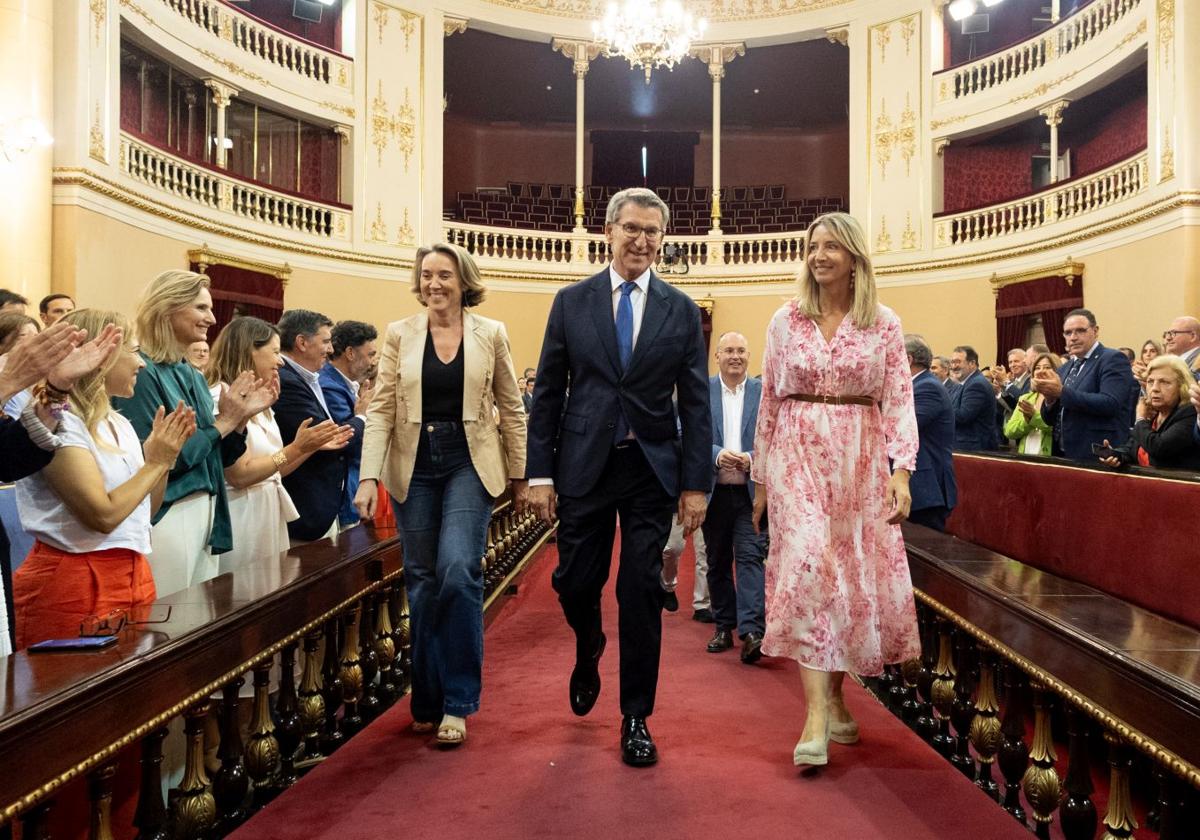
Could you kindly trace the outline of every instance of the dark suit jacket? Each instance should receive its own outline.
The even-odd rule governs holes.
[[[301,516],[287,525],[292,539],[305,541],[318,539],[328,531],[341,508],[348,467],[346,449],[335,451],[317,451],[282,481]],[[314,424],[330,418],[305,381],[287,363],[279,369],[280,395],[273,409],[285,446],[293,441],[300,423],[307,418],[312,418]]]
[[[1009,411],[1015,410],[1017,401],[1022,396],[1030,391],[1031,375],[1027,373],[1018,385],[1016,380],[1011,381],[1002,390],[1000,397],[1002,401],[1007,407]]]
[[[531,414],[533,400],[532,396],[526,392],[522,392],[521,396],[523,405],[526,415]],[[536,388],[536,381],[535,386]]]
[[[955,390],[950,393],[955,423],[955,440],[954,449],[958,451],[990,451],[997,448],[996,431],[996,400],[993,386],[980,372],[975,371]]]
[[[913,511],[935,507],[955,508],[957,501],[957,491],[952,452],[955,441],[955,417],[950,397],[941,383],[929,371],[924,371],[913,379],[914,404],[920,440],[916,468],[910,479],[911,507]]]
[[[741,450],[753,456],[753,446],[759,405],[761,400],[762,388],[761,380],[747,377],[744,389],[741,429]],[[710,377],[709,392],[712,420],[712,449],[711,462],[715,481],[719,471],[716,465],[716,458],[725,447],[722,389],[720,374]],[[752,500],[755,492],[755,484],[747,478],[747,489]]]
[[[354,430],[353,437],[342,451],[347,459],[347,476],[343,502],[339,517],[341,523],[345,525],[358,521],[359,517],[353,505],[353,496],[357,490],[365,421],[355,415],[356,397],[350,385],[342,374],[328,361],[319,372],[319,382],[332,419],[340,425],[350,425]]]
[[[1042,414],[1047,424],[1053,425],[1057,415],[1060,425],[1060,433],[1055,452],[1077,461],[1094,462],[1096,457],[1091,450],[1091,445],[1108,439],[1114,447],[1125,442],[1129,435],[1128,418],[1129,395],[1134,382],[1130,362],[1121,352],[1097,344],[1091,357],[1085,361],[1078,375],[1069,386],[1066,382],[1072,362],[1068,361],[1057,371],[1064,384],[1060,399],[1051,406],[1043,405]]]
[[[54,452],[43,450],[33,443],[24,427],[17,418],[0,418],[0,450],[3,454],[0,464],[0,481],[13,482],[29,476],[39,471],[52,460]]]
[[[1186,402],[1180,404],[1176,409],[1157,430],[1152,429],[1150,421],[1141,419],[1134,425],[1130,438],[1124,445],[1114,448],[1123,463],[1138,465],[1138,449],[1144,449],[1149,457],[1150,466],[1158,468],[1200,470],[1200,442],[1197,438],[1196,427],[1197,414],[1194,406]]]
[[[706,356],[698,306],[686,295],[651,273],[641,326],[627,371],[622,373],[618,354],[609,267],[599,274],[561,289],[554,298],[544,338],[529,421],[526,474],[529,478],[553,477],[558,492],[568,496],[584,496],[595,486],[610,456],[619,412],[623,413],[650,465],[667,494],[675,498],[682,490],[711,491],[711,429]],[[672,395],[677,392],[679,435]]]

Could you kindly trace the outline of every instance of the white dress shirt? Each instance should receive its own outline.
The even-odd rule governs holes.
[[[310,371],[297,363],[285,354],[281,355],[287,365],[293,370],[298,373],[318,400],[327,417],[331,417],[324,395],[319,382],[319,372]]]
[[[741,429],[743,416],[746,379],[742,379],[740,383],[732,389],[719,376],[721,383],[723,430],[723,449],[735,453],[743,452]],[[717,484],[745,484],[747,480],[747,473],[741,469],[721,467],[718,469]]]

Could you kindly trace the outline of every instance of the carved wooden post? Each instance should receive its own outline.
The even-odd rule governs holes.
[[[995,801],[1000,802],[999,786],[992,776],[992,768],[1001,739],[1001,724],[997,715],[999,707],[996,689],[997,665],[995,653],[986,647],[980,654],[980,680],[975,705],[975,717],[971,724],[969,736],[980,760],[974,783]]]
[[[359,607],[356,605],[349,608],[344,615],[344,625],[345,631],[340,661],[340,669],[339,673],[344,709],[342,720],[342,730],[351,737],[363,729],[363,720],[360,714],[359,705],[362,695],[363,674],[359,657]]]
[[[238,711],[239,701],[239,692],[245,681],[240,675],[222,687],[222,692],[220,741],[217,754],[222,763],[213,778],[212,788],[220,819],[221,834],[227,833],[244,821],[248,815],[245,806],[250,782],[242,758],[243,748]]]
[[[303,725],[298,707],[294,678],[295,655],[297,650],[297,643],[293,642],[285,646],[281,652],[281,679],[275,707],[275,732],[280,752],[280,769],[276,784],[281,791],[298,781],[294,762],[303,738]]]
[[[326,623],[324,637],[324,657],[322,671],[325,722],[321,739],[321,750],[324,756],[330,755],[345,741],[345,736],[342,732],[337,712],[342,703],[342,689],[338,656],[338,622],[336,618],[331,618]]]
[[[952,630],[948,622],[938,620],[938,658],[934,670],[935,677],[932,687],[932,701],[937,713],[936,721],[938,729],[932,740],[933,746],[948,760],[954,755],[955,741],[950,732],[950,715],[955,698],[954,685],[955,674],[952,653]]]
[[[375,650],[375,620],[373,608],[374,602],[372,594],[367,594],[361,601],[360,641],[359,656],[362,675],[362,688],[360,704],[361,714],[366,721],[374,720],[383,710],[376,692],[375,681],[379,671],[379,662]]]
[[[168,729],[164,727],[151,732],[142,741],[141,771],[138,801],[133,822],[138,829],[136,840],[167,840],[169,835],[166,830],[167,810],[162,795],[161,765],[163,760],[162,745],[168,733]]]
[[[50,840],[49,825],[49,817],[51,808],[54,800],[46,800],[39,803],[21,816],[21,840]]]
[[[921,663],[919,658],[913,658],[902,663],[900,667],[902,682],[903,699],[900,705],[900,712],[902,720],[910,727],[914,726],[921,709],[921,705],[916,696],[917,681],[921,670]]]
[[[399,594],[393,601],[398,613],[393,617],[394,637],[398,654],[399,672],[397,681],[402,694],[408,692],[411,687],[412,666],[411,649],[411,621],[406,587],[401,578],[394,586],[394,590]]]
[[[1097,821],[1096,808],[1090,797],[1093,790],[1090,771],[1090,756],[1088,746],[1088,721],[1086,715],[1077,706],[1071,705],[1067,708],[1069,740],[1069,764],[1065,781],[1066,797],[1061,805],[1060,824],[1066,840],[1092,840],[1095,836]]]
[[[202,701],[189,709],[185,714],[185,735],[187,742],[184,776],[172,805],[172,815],[176,838],[195,838],[206,834],[216,823],[216,802],[208,786],[209,782],[204,765],[204,733],[208,710],[208,701]]]
[[[89,794],[91,811],[89,840],[113,840],[111,825],[111,808],[113,792],[113,780],[117,767],[115,762],[100,767],[89,774]]]
[[[304,640],[304,661],[299,696],[299,713],[304,740],[306,757],[314,758],[322,754],[319,739],[325,716],[325,706],[322,694],[322,681],[320,667],[319,650],[322,632],[318,629],[307,633]]]
[[[954,700],[951,710],[951,717],[956,735],[954,754],[950,760],[967,778],[975,780],[975,764],[970,752],[969,734],[976,713],[972,700],[974,685],[974,642],[965,631],[959,630],[955,632],[955,664]]]
[[[391,618],[391,595],[394,590],[390,588],[380,590],[376,595],[375,626],[375,640],[374,647],[379,666],[380,677],[378,691],[378,695],[383,708],[388,708],[399,698],[400,691],[395,678],[395,669],[396,649]]]
[[[1129,746],[1119,736],[1107,731],[1104,736],[1109,748],[1110,784],[1107,812],[1103,821],[1106,829],[1100,840],[1125,840],[1133,835],[1138,826],[1134,816],[1130,785],[1129,770],[1132,763]]]
[[[1056,758],[1050,724],[1051,696],[1042,683],[1033,682],[1035,718],[1033,741],[1030,751],[1031,764],[1026,770],[1022,783],[1023,790],[1034,812],[1035,832],[1041,840],[1049,840],[1049,826],[1062,794],[1061,782],[1054,766]]]
[[[271,659],[253,667],[254,700],[249,737],[245,752],[245,761],[248,773],[254,784],[254,796],[256,805],[260,806],[270,799],[271,787],[279,765],[280,751],[270,710],[269,696]]]
[[[931,743],[937,729],[937,723],[933,715],[932,696],[932,687],[935,677],[934,670],[936,663],[937,649],[936,621],[929,607],[922,605],[918,611],[922,650],[920,664],[920,671],[917,678],[917,689],[920,700],[919,709],[914,726],[918,734],[927,742]]]
[[[1029,751],[1024,742],[1025,724],[1024,720],[1025,700],[1023,689],[1024,678],[1019,669],[1010,663],[1005,669],[1005,701],[1001,728],[1002,736],[998,754],[998,763],[1005,781],[1004,809],[1020,823],[1026,826],[1026,814],[1020,800],[1020,785],[1028,765]]]

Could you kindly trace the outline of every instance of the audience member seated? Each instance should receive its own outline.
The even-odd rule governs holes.
[[[319,423],[332,419],[319,379],[319,372],[332,351],[331,330],[334,321],[319,313],[300,309],[285,311],[278,325],[281,336],[284,364],[279,370],[280,388],[275,414],[285,445],[294,442],[304,422]],[[284,483],[301,516],[287,525],[291,542],[295,544],[337,536],[339,515],[349,468],[344,446],[339,449],[314,452],[300,467],[284,478]],[[358,421],[350,430],[361,436],[362,422]]]
[[[360,385],[375,367],[378,353],[376,348],[377,330],[365,322],[348,320],[339,322],[331,331],[333,354],[321,369],[319,379],[332,419],[337,423],[352,426],[354,434],[345,450],[348,468],[342,506],[338,515],[340,528],[348,528],[358,523],[359,515],[353,503],[358,484],[363,431],[366,412],[374,393],[373,388]]]
[[[930,370],[933,357],[930,349],[923,339],[915,335],[905,335],[905,344],[913,382],[914,405],[919,433],[919,446],[916,467],[910,480],[911,507],[909,521],[944,532],[946,519],[957,503],[957,489],[952,452],[955,440],[955,420],[950,395]]]
[[[70,314],[65,321],[96,336],[109,324],[119,327],[125,340],[100,368],[76,380],[67,405],[58,405],[60,424],[57,434],[62,443],[47,466],[17,483],[17,498],[22,524],[37,539],[29,555],[13,577],[17,650],[44,639],[74,637],[87,630],[80,625],[90,618],[151,604],[155,599],[155,584],[145,556],[150,553],[151,515],[162,500],[169,473],[182,447],[196,429],[194,411],[180,403],[169,415],[159,406],[143,446],[129,421],[111,409],[111,397],[132,397],[139,371],[145,366],[126,319],[118,313],[84,309]],[[37,398],[45,402],[48,391],[43,390]]]
[[[1098,340],[1099,327],[1091,310],[1081,308],[1070,311],[1064,321],[1063,332],[1070,360],[1054,373],[1044,372],[1034,377],[1031,388],[1045,396],[1042,408],[1043,420],[1056,431],[1053,454],[1084,462],[1094,463],[1093,445],[1108,440],[1115,445],[1123,444],[1129,436],[1128,401],[1134,382],[1129,361],[1117,351],[1103,346]]]
[[[1028,391],[1021,395],[1004,428],[1005,437],[1016,442],[1019,454],[1046,456],[1052,455],[1053,437],[1053,430],[1042,417],[1041,410],[1045,398],[1043,394],[1033,391]],[[1055,372],[1063,363],[1057,355],[1047,352],[1038,354],[1032,365],[1033,376],[1040,371],[1043,375]]]
[[[53,293],[43,298],[39,305],[39,315],[44,326],[48,328],[76,309],[75,301],[68,295],[57,293]]]
[[[184,270],[169,270],[158,275],[147,287],[137,309],[135,324],[146,368],[139,374],[131,399],[114,398],[114,405],[131,423],[142,441],[150,435],[159,408],[182,402],[194,411],[198,432],[188,440],[168,478],[163,501],[153,519],[151,568],[159,598],[215,577],[218,569],[217,555],[231,550],[233,542],[223,470],[237,461],[246,451],[245,423],[273,402],[276,392],[249,372],[242,373],[221,396],[218,417],[204,376],[184,359],[188,346],[205,338],[214,321],[208,276]]]
[[[997,449],[996,431],[996,398],[993,385],[979,370],[979,357],[973,347],[962,345],[954,349],[950,361],[952,374],[960,378],[960,386],[950,392],[955,419],[955,451],[992,451]]]
[[[1116,456],[1100,458],[1102,462],[1114,466],[1129,464],[1159,468],[1200,470],[1200,447],[1195,438],[1197,408],[1188,402],[1188,390],[1196,381],[1182,357],[1162,354],[1150,363],[1146,379],[1147,398],[1139,402],[1137,421],[1127,442],[1113,448]]]
[[[300,515],[283,484],[283,477],[293,472],[315,452],[323,448],[335,450],[345,445],[350,433],[329,419],[314,425],[308,418],[301,423],[293,440],[285,447],[272,408],[267,407],[253,416],[246,425],[246,451],[238,460],[224,469],[233,539],[233,548],[219,557],[219,572],[225,573],[248,561],[274,557],[289,548],[288,524]],[[214,345],[208,375],[211,393],[219,417],[222,394],[247,370],[275,391],[279,389],[278,369],[284,364],[280,351],[280,335],[276,327],[258,318],[244,316],[235,319],[220,333]]]

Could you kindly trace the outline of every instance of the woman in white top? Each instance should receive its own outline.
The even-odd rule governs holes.
[[[300,427],[294,441],[284,447],[280,431],[271,409],[267,408],[252,417],[247,425],[246,452],[224,471],[228,494],[234,549],[220,556],[220,572],[225,573],[248,561],[276,558],[290,547],[286,524],[299,516],[281,480],[319,449],[336,449],[346,445],[354,430],[348,426],[337,426],[331,419],[312,426],[307,420]],[[278,368],[282,366],[279,331],[272,325],[255,317],[243,316],[234,319],[220,334],[212,348],[207,373],[214,404],[219,404],[222,392],[245,371],[250,371],[256,379],[266,382],[278,393]]]
[[[75,381],[57,433],[63,444],[46,468],[17,483],[17,503],[23,526],[37,539],[33,548],[13,578],[17,649],[40,640],[78,636],[82,621],[154,602],[155,584],[145,556],[150,550],[151,514],[161,501],[168,473],[196,425],[193,410],[181,405],[168,415],[160,406],[144,446],[128,421],[110,408],[110,397],[132,395],[138,373],[144,366],[127,320],[118,313],[79,309],[63,320],[98,336],[108,323],[123,330],[124,344],[100,369]]]

